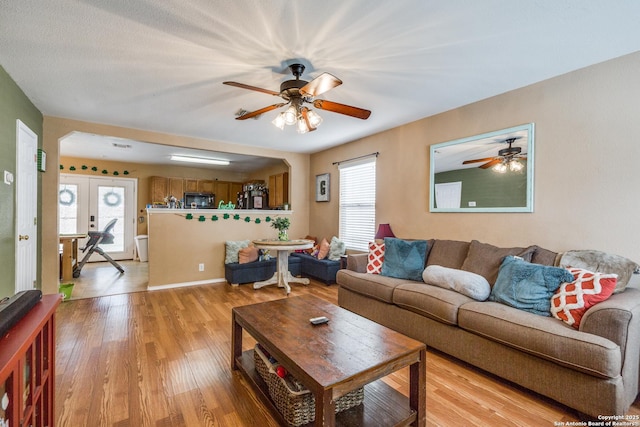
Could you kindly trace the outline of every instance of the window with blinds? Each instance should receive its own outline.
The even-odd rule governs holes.
[[[339,231],[340,239],[345,242],[346,248],[356,250],[367,251],[369,242],[373,241],[375,234],[375,201],[376,179],[376,156],[362,160],[339,165],[340,177],[339,222]]]

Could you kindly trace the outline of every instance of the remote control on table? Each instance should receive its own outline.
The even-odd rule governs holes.
[[[323,316],[319,317],[311,318],[310,321],[313,325],[318,325],[323,324],[329,322],[329,320],[327,317]]]

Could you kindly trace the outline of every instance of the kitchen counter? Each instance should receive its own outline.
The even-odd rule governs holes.
[[[292,216],[292,210],[193,209],[147,208],[148,224],[148,235],[149,289],[184,286],[224,281],[225,241],[231,241],[265,239],[277,238],[278,231],[271,226],[271,220],[281,216]],[[288,234],[294,238],[306,236],[307,229],[293,221]]]

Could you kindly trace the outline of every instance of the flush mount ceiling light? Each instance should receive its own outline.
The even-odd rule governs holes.
[[[284,81],[280,87],[280,92],[273,91],[232,81],[223,82],[223,84],[256,91],[280,97],[287,102],[279,103],[251,112],[246,112],[235,119],[244,120],[258,116],[266,112],[289,105],[287,109],[279,114],[272,122],[275,126],[283,130],[285,125],[296,126],[298,133],[305,133],[316,130],[322,122],[321,116],[303,104],[310,103],[316,108],[350,116],[365,120],[370,116],[371,111],[360,108],[324,100],[315,99],[315,97],[328,91],[342,84],[341,80],[329,73],[324,73],[309,82],[299,79],[306,67],[301,64],[293,64],[289,66],[295,79]]]
[[[206,164],[219,165],[229,165],[230,163],[229,161],[225,160],[209,158],[201,157],[197,157],[177,155],[171,155],[169,160],[176,161],[185,162]]]

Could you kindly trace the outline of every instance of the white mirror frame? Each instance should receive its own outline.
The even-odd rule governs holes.
[[[533,212],[534,190],[534,124],[530,123],[505,129],[437,144],[430,145],[430,179],[429,202],[430,212]],[[526,151],[527,156],[526,179],[526,204],[522,206],[498,207],[475,207],[441,208],[436,207],[435,200],[435,185],[436,163],[438,159],[443,160],[443,156],[447,155],[447,147],[453,148],[448,152],[459,152],[462,144],[466,144],[468,149],[463,156],[466,160],[479,158],[496,156],[500,148],[497,143],[503,142],[507,139],[516,136],[526,139]],[[478,167],[482,163],[475,163],[472,167]],[[455,155],[460,157],[460,152]],[[524,140],[519,144],[525,144]],[[460,161],[461,169],[463,163]]]

